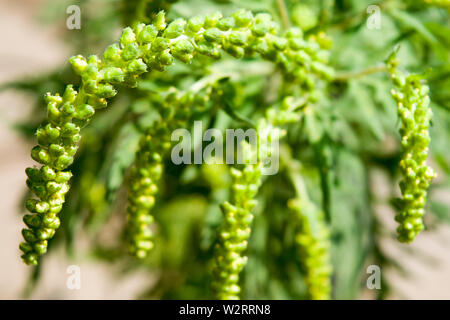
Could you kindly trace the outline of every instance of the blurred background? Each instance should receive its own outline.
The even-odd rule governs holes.
[[[0,0],[0,86],[24,79],[36,79],[32,84],[40,89],[33,91],[23,84],[21,88],[3,88],[0,92],[0,197],[3,208],[0,218],[0,299],[134,299],[154,286],[159,276],[158,271],[149,272],[144,268],[128,268],[111,263],[112,259],[97,259],[86,251],[92,244],[82,227],[78,227],[72,244],[73,252],[68,258],[64,245],[52,248],[39,272],[34,272],[21,261],[18,246],[22,238],[20,231],[23,226],[22,217],[24,213],[23,202],[25,191],[25,168],[34,164],[29,154],[34,142],[17,129],[17,124],[30,119],[36,114],[36,123],[41,120],[41,115],[35,112],[36,92],[54,91],[49,76],[41,84],[39,76],[58,70],[52,76],[61,79],[67,79],[63,69],[67,69],[67,59],[77,52],[74,47],[84,52],[100,52],[102,47],[120,34],[121,20],[115,14],[114,10],[103,9],[121,6],[118,1],[95,1],[98,9],[92,8],[82,22],[82,29],[88,18],[92,20],[87,27],[97,31],[100,36],[104,31],[102,25],[111,27],[112,32],[99,40],[94,37],[86,38],[79,30],[67,30],[65,25],[67,1],[19,0]],[[432,229],[422,233],[407,249],[390,236],[381,236],[379,241],[381,250],[396,263],[381,266],[383,282],[389,283],[390,290],[385,299],[450,299],[450,227],[444,223],[436,223]],[[389,181],[381,172],[375,172],[371,183],[375,186],[377,201],[374,206],[376,215],[389,232],[393,232],[396,226],[393,220],[394,211],[383,199],[390,198]],[[68,278],[67,269],[71,265],[78,265],[81,269],[82,281],[80,290],[69,290],[65,284]],[[433,195],[446,205],[450,205],[450,190],[444,187]],[[355,297],[359,299],[373,299],[378,295],[372,290],[362,288]],[[366,262],[358,281],[364,282]],[[115,24],[106,22],[115,19]],[[151,294],[145,297],[157,297]]]

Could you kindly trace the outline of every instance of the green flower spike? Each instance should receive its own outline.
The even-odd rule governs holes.
[[[153,99],[153,103],[159,111],[160,119],[153,124],[141,138],[135,161],[131,169],[131,177],[129,183],[126,236],[130,253],[139,258],[145,258],[153,246],[153,235],[150,227],[154,219],[150,211],[155,204],[156,198],[159,188],[159,182],[163,174],[163,160],[172,146],[171,135],[174,130],[185,127],[194,107],[203,107],[210,99],[210,95],[213,91],[210,83],[206,81],[204,83],[199,81],[193,86],[196,90],[189,90],[184,93],[174,90],[161,100]]]
[[[258,204],[255,198],[261,183],[261,176],[264,171],[264,163],[267,158],[274,155],[273,145],[286,133],[278,127],[287,123],[298,121],[299,117],[292,109],[292,98],[288,97],[283,101],[279,110],[272,108],[267,110],[265,118],[260,119],[257,126],[257,146],[252,146],[247,142],[243,143],[242,150],[245,164],[241,170],[233,167],[229,170],[233,179],[231,188],[232,194],[231,202],[225,202],[221,207],[224,219],[219,229],[219,241],[215,248],[213,278],[212,288],[217,299],[226,300],[237,300],[241,290],[239,284],[239,274],[247,262],[247,257],[243,254],[247,248],[248,241],[251,231],[251,223],[253,219],[252,209]]]
[[[242,170],[231,168],[232,184],[232,198],[231,202],[225,202],[221,208],[224,216],[224,220],[219,231],[219,242],[216,246],[215,251],[215,267],[213,273],[214,280],[212,286],[217,299],[226,300],[235,300],[239,299],[239,294],[241,290],[239,284],[239,274],[247,262],[247,257],[243,254],[247,247],[248,241],[251,231],[251,223],[253,219],[253,215],[251,212],[257,203],[254,198],[261,183],[261,162],[254,164],[247,163]],[[247,152],[251,154],[250,146],[246,146]]]
[[[331,281],[332,267],[330,263],[329,249],[330,250],[329,230],[325,223],[324,213],[318,210],[310,203],[297,199],[293,199],[288,202],[288,207],[295,213],[295,220],[298,226],[297,234],[295,240],[298,247],[301,263],[304,270],[306,284],[309,298],[313,300],[326,300],[331,298]]]
[[[423,216],[425,213],[425,208],[428,187],[435,176],[434,170],[425,163],[428,157],[428,146],[430,141],[429,132],[429,126],[432,112],[429,106],[430,101],[428,95],[429,87],[421,82],[421,77],[418,75],[411,75],[405,76],[397,70],[397,62],[393,53],[388,62],[388,69],[394,84],[398,90],[392,90],[392,95],[397,103],[398,111],[398,115],[401,123],[401,127],[399,131],[401,136],[402,158],[400,162],[400,168],[402,175],[402,179],[400,182],[400,188],[403,196],[400,200],[400,210],[395,218],[399,225],[397,229],[399,242],[412,242],[419,232],[424,229]]]

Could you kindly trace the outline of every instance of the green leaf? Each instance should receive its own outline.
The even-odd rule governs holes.
[[[437,43],[438,41],[434,35],[427,28],[423,22],[414,16],[405,11],[395,10],[389,11],[393,17],[399,22],[404,25],[413,29],[418,33],[426,40],[430,43],[433,44]]]

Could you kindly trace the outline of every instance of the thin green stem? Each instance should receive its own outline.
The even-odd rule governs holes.
[[[285,165],[290,179],[297,194],[299,195],[303,202],[310,202],[310,200],[304,180],[300,172],[301,168],[301,164],[296,160],[292,158],[291,151],[284,146],[280,146],[280,157]]]
[[[388,70],[385,64],[381,64],[383,65],[378,65],[357,71],[343,72],[337,72],[334,78],[334,80],[345,81],[352,79],[360,78],[369,75],[380,72],[384,72]]]
[[[285,29],[289,29],[290,27],[290,22],[286,6],[284,0],[277,0],[277,6],[279,11],[283,26]]]

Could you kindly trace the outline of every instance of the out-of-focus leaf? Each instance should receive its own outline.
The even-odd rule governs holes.
[[[108,161],[106,182],[107,192],[107,199],[113,200],[116,192],[123,182],[125,170],[130,167],[134,160],[137,147],[141,134],[132,123],[128,123],[121,128],[116,143],[111,147],[107,157]]]
[[[405,11],[396,10],[389,11],[393,17],[402,24],[413,29],[417,32],[426,40],[431,44],[434,44],[438,42],[436,38],[427,28],[422,21]]]

